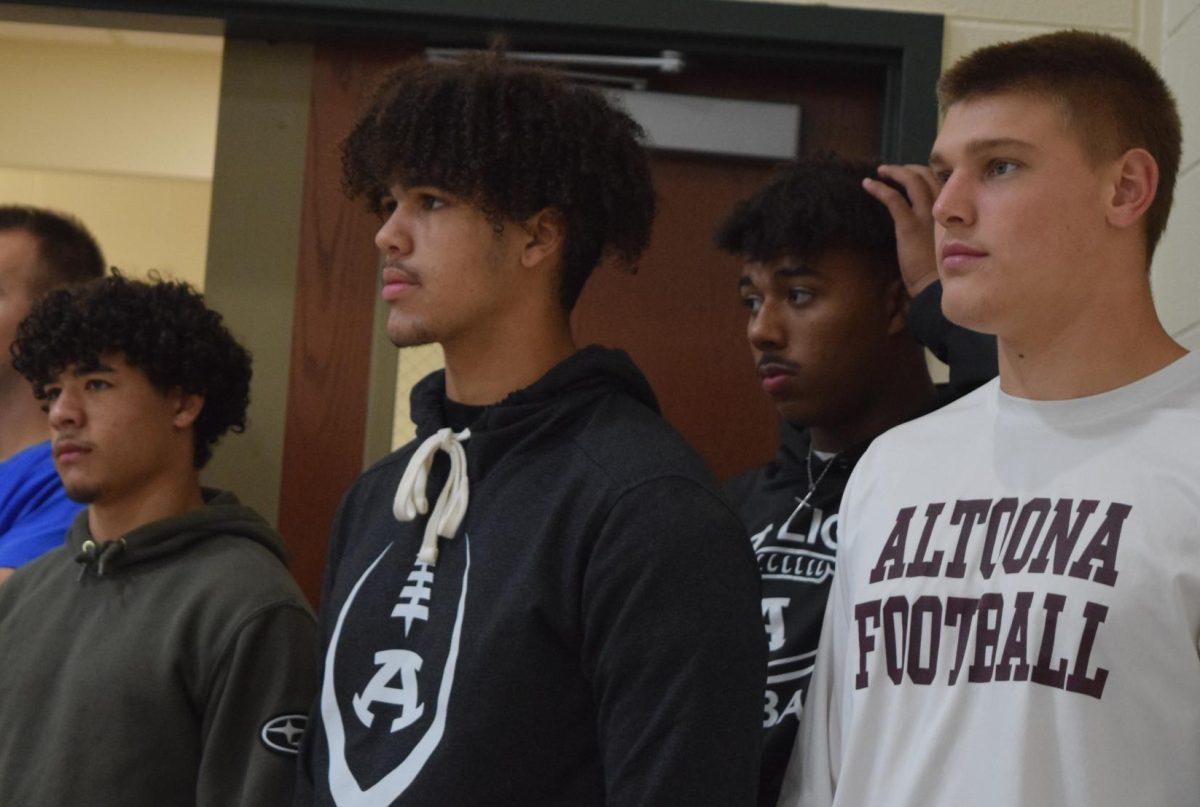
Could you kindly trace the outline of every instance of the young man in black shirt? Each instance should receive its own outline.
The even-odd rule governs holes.
[[[765,669],[765,645],[758,621],[758,581],[743,527],[715,488],[700,460],[662,419],[647,382],[622,352],[574,344],[568,316],[589,274],[603,258],[630,265],[648,243],[655,199],[637,124],[594,91],[488,53],[458,64],[420,63],[403,67],[386,79],[343,147],[346,186],[380,212],[381,295],[389,307],[387,334],[398,347],[437,342],[444,348],[446,368],[424,379],[411,395],[418,438],[368,470],[348,493],[335,520],[323,596],[324,682],[302,757],[301,805],[315,805],[745,805],[753,802],[759,761],[757,713]]]
[[[762,721],[765,742],[759,804],[774,806],[795,738],[806,689],[813,667],[835,561],[841,493],[858,458],[877,435],[981,384],[996,373],[994,340],[951,325],[941,316],[930,212],[936,189],[928,169],[916,166],[883,166],[877,178],[874,164],[821,156],[799,161],[779,171],[765,187],[735,208],[716,236],[719,247],[746,260],[737,285],[748,314],[747,334],[764,391],[773,398],[781,417],[781,444],[776,459],[733,480],[727,488],[751,536],[763,582],[762,615],[770,650]],[[937,391],[927,370],[922,342],[951,363],[951,386]]]

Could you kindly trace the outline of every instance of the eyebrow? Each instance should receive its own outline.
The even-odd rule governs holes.
[[[793,266],[787,266],[776,269],[771,275],[775,278],[780,278],[789,279],[799,277],[813,277],[818,275],[818,272],[805,262],[801,262],[797,265]],[[752,285],[753,282],[748,275],[743,274],[739,277],[738,284],[739,289]]]
[[[90,365],[81,366],[77,365],[71,372],[72,376],[77,377],[97,373],[111,373],[115,372],[114,368],[101,363],[88,364]]]
[[[973,140],[968,142],[965,149],[968,155],[974,155],[999,149],[1016,149],[1029,150],[1034,148],[1033,143],[1016,138],[1002,137],[1000,138],[990,138]],[[946,165],[946,160],[934,149],[929,158],[929,164]]]

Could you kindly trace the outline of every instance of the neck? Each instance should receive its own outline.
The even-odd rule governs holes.
[[[909,420],[928,409],[935,399],[936,391],[928,372],[923,353],[915,349],[905,351],[894,361],[885,364],[879,370],[881,382],[873,386],[873,394],[867,397],[856,411],[846,413],[842,419],[834,422],[810,426],[811,450],[825,452],[840,452],[867,444],[885,431]]]
[[[1070,316],[1061,314],[1033,335],[998,335],[998,353],[1001,389],[1009,395],[1036,400],[1064,400],[1098,394],[1130,384],[1159,370],[1186,354],[1186,350],[1171,338],[1159,321],[1150,295],[1148,277],[1143,277],[1130,289],[1114,294]]]
[[[456,402],[469,405],[488,405],[498,402],[511,393],[534,383],[553,367],[574,353],[576,348],[567,320],[564,316],[553,319],[542,319],[543,327],[517,321],[504,332],[465,342],[444,343],[447,397]]]
[[[97,501],[88,507],[89,528],[94,539],[100,541],[115,540],[142,526],[199,509],[205,505],[198,479],[198,473],[192,468],[192,473],[176,483],[140,489],[138,495],[126,497],[115,501]]]
[[[48,439],[50,434],[46,413],[41,410],[41,404],[34,398],[30,385],[22,381],[4,388],[0,387],[0,461],[8,459],[22,450]]]

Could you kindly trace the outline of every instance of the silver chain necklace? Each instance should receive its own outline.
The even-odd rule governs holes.
[[[796,509],[797,512],[807,506],[812,507],[809,503],[811,498],[816,491],[820,483],[831,468],[841,452],[835,453],[826,463],[814,480],[813,473],[813,459],[814,453],[810,446],[806,459],[806,466],[809,483],[808,491],[800,502]]]

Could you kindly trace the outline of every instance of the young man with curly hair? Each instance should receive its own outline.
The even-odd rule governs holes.
[[[423,380],[411,394],[418,438],[366,472],[345,497],[334,525],[322,602],[325,679],[302,759],[303,805],[750,805],[754,800],[765,645],[758,619],[758,579],[745,533],[698,458],[660,416],[652,391],[625,354],[599,347],[575,347],[568,313],[597,263],[635,261],[649,240],[655,201],[638,125],[595,92],[490,53],[459,64],[410,63],[388,77],[343,146],[346,186],[380,212],[381,294],[389,306],[388,335],[398,347],[436,342],[444,348],[446,367]]]
[[[11,367],[9,349],[16,335],[17,326],[37,298],[54,288],[75,286],[104,275],[105,263],[98,245],[83,225],[72,217],[35,207],[0,205],[0,583],[15,569],[60,544],[80,505],[68,499],[52,463],[46,418],[27,381]]]
[[[764,392],[771,396],[780,415],[780,449],[773,461],[733,479],[726,488],[751,536],[762,578],[762,618],[770,646],[763,714],[764,744],[759,804],[775,805],[794,741],[817,646],[835,564],[841,494],[855,464],[872,440],[891,427],[927,412],[995,376],[995,339],[948,324],[940,312],[933,246],[930,175],[915,166],[882,166],[879,173],[905,183],[893,185],[878,179],[874,163],[817,154],[781,168],[763,188],[737,206],[716,234],[717,247],[746,260],[737,286],[748,313],[747,334]],[[951,385],[935,391],[920,339],[951,361]],[[881,196],[895,208],[893,216],[873,195]]]
[[[955,322],[997,336],[1000,378],[953,404],[877,438],[853,472],[843,502],[838,562],[814,675],[781,805],[1059,806],[1193,805],[1200,790],[1200,566],[1200,361],[1169,337],[1156,315],[1149,284],[1150,259],[1166,224],[1181,151],[1180,121],[1168,86],[1140,53],[1116,38],[1073,30],[989,47],[968,55],[943,76],[938,89],[944,120],[930,159],[941,188],[933,207],[945,315]]]
[[[4,803],[32,807],[91,804],[157,807],[170,804],[258,807],[291,804],[298,741],[317,682],[316,624],[311,611],[287,570],[281,537],[232,494],[201,487],[198,475],[222,433],[243,429],[251,375],[249,356],[195,291],[179,283],[145,283],[112,276],[77,289],[56,291],[39,303],[18,330],[13,364],[33,384],[49,415],[55,465],[71,498],[87,504],[71,528],[66,544],[18,570],[0,590],[0,787]]]

